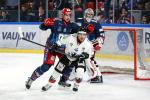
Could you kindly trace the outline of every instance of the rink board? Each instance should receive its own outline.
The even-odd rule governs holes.
[[[44,31],[40,30],[39,27],[39,23],[0,23],[0,53],[34,53],[39,54],[43,53],[43,50],[44,48],[34,44],[20,39],[20,36],[18,32],[18,27],[22,27],[23,36],[30,40],[44,45],[48,37],[51,32],[50,30]],[[134,51],[132,40],[128,33],[126,32],[123,33],[124,35],[128,40],[129,41],[121,40],[124,39],[120,36],[122,36],[122,32],[120,32],[113,34],[114,33],[112,30],[111,32],[107,32],[105,33],[106,37],[105,39],[105,43],[99,53],[98,51],[96,56],[99,63],[100,62],[100,64],[98,64],[103,66],[107,65],[111,65],[114,66],[132,68],[132,70],[134,65],[133,62],[133,49]],[[104,24],[103,27],[114,27],[112,28],[124,27],[129,28],[127,27],[138,28],[143,28],[143,29],[145,36],[145,41],[144,45],[146,49],[147,54],[150,54],[150,25],[122,25],[108,24]],[[107,59],[107,61],[115,60],[117,61],[112,64],[108,64],[108,62],[101,62],[103,59]],[[124,64],[118,66],[117,62],[119,61],[124,61]],[[150,58],[145,59],[149,62],[150,62]],[[119,41],[120,43],[117,42]]]

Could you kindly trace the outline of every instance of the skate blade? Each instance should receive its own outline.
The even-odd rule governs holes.
[[[58,86],[58,90],[70,90],[70,87],[62,86]]]

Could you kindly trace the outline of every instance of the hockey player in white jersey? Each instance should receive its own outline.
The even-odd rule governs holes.
[[[56,81],[56,80],[60,75],[65,67],[68,67],[70,64],[74,66],[75,68],[75,79],[73,89],[73,91],[78,91],[79,84],[81,83],[83,76],[83,75],[86,70],[85,58],[86,59],[90,59],[91,57],[93,48],[91,43],[87,38],[86,32],[82,30],[80,30],[79,32],[78,30],[77,36],[73,37],[74,36],[70,36],[65,39],[64,38],[63,45],[65,42],[66,46],[65,53],[66,55],[60,59],[57,65],[56,66],[54,71],[50,77],[48,83],[44,86],[42,88],[43,91],[46,91],[53,86],[53,85]]]
[[[91,61],[87,62],[89,66],[90,69],[92,69],[92,74],[90,82],[93,83],[103,83],[103,78],[101,72],[97,63],[96,62],[95,57],[95,53],[100,50],[104,43],[105,38],[105,34],[102,28],[102,27],[99,22],[97,22],[94,18],[93,20],[94,14],[94,13],[93,9],[89,8],[85,10],[84,14],[84,18],[81,19],[81,18],[77,20],[77,24],[82,27],[88,30],[87,31],[88,36],[87,36],[90,42],[91,41],[93,45],[93,47],[94,53],[92,57],[91,56]],[[69,67],[65,67],[63,71],[63,74],[58,83],[59,85],[64,86],[71,86],[69,85],[68,85],[67,81],[69,78],[73,68],[74,67],[70,65]]]

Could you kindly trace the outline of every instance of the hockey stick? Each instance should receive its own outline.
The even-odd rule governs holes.
[[[40,46],[43,47],[49,48],[51,50],[53,49],[48,46],[35,42],[27,39],[23,36],[22,27],[18,27],[18,32],[20,36],[21,39],[27,41],[27,42],[31,42],[32,43]],[[55,50],[55,52],[62,54],[67,56],[68,55],[64,52],[60,50]]]

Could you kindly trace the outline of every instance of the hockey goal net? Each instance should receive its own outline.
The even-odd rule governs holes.
[[[146,45],[146,36],[144,30],[139,28],[104,28],[105,34],[106,36],[105,43],[101,51],[100,51],[101,53],[99,54],[100,64],[99,64],[102,71],[103,72],[109,72],[120,73],[133,74],[135,80],[150,80],[150,47],[147,43]],[[111,60],[109,59],[110,57],[111,59]],[[103,60],[104,59],[106,60]]]

